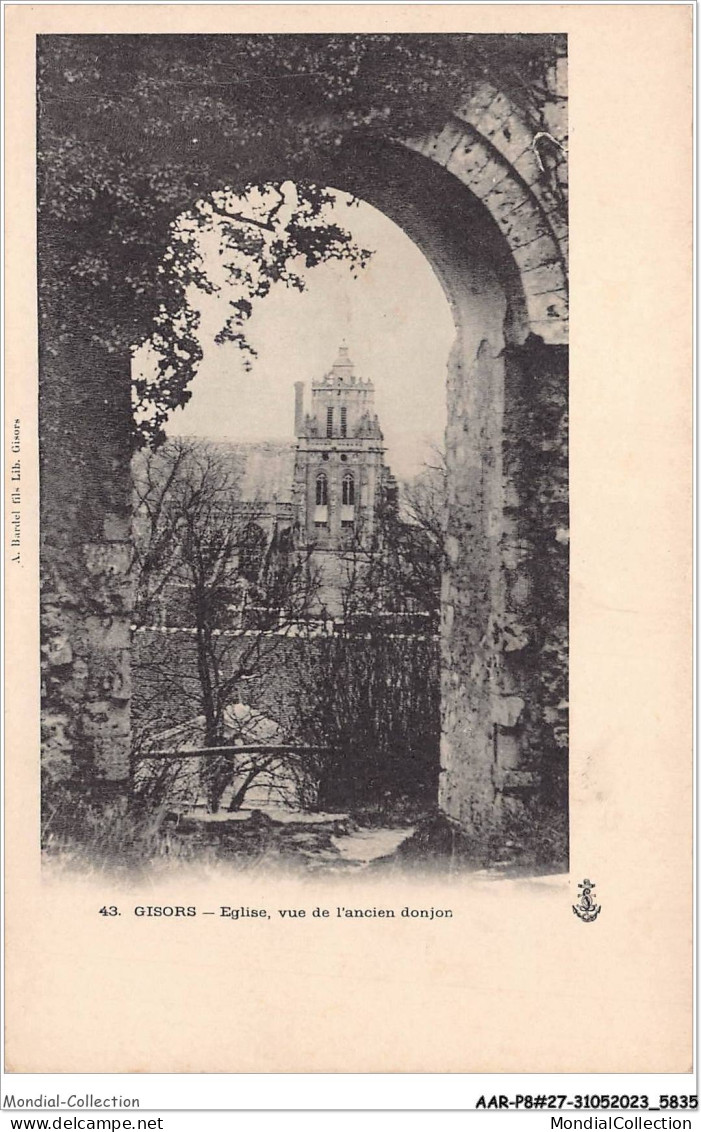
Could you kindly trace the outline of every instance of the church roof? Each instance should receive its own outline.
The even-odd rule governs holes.
[[[372,381],[356,376],[354,361],[350,358],[347,345],[344,340],[339,348],[338,354],[331,369],[318,380],[312,382],[312,389],[318,389],[323,387],[340,385],[353,386],[357,385],[373,389]]]
[[[352,371],[354,367],[354,363],[350,359],[347,346],[344,341],[339,348],[339,352],[333,366],[333,372],[335,373],[339,371]]]
[[[241,475],[240,484],[241,497],[242,502],[271,502],[275,500],[280,503],[291,503],[295,464],[295,442],[262,440],[249,442],[216,441],[217,447],[230,453]]]

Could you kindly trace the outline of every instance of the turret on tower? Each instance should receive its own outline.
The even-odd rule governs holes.
[[[295,428],[297,437],[296,490],[300,506],[300,521],[309,541],[321,550],[335,553],[344,549],[355,537],[366,541],[372,537],[380,495],[390,478],[389,468],[385,465],[383,437],[374,406],[375,387],[372,381],[357,374],[347,346],[344,341],[330,370],[311,384],[311,406],[309,414],[301,420],[301,411],[295,411]],[[298,383],[296,387],[296,407],[302,402]]]
[[[296,419],[296,436],[301,437],[324,437],[328,439],[371,438],[381,442],[382,436],[374,409],[374,386],[371,380],[357,377],[347,346],[343,342],[332,368],[319,380],[312,383],[312,397],[311,412],[300,428]]]

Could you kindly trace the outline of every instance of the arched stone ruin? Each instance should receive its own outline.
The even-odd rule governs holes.
[[[440,808],[477,843],[509,836],[509,817],[524,807],[546,823],[566,807],[567,645],[567,267],[565,59],[561,56],[549,71],[543,114],[549,130],[534,131],[504,92],[484,83],[431,134],[402,140],[349,134],[341,146],[314,158],[308,178],[352,193],[384,212],[421,248],[442,282],[454,316],[456,335],[448,370],[448,527],[442,609],[442,722]],[[91,346],[87,327],[68,327],[61,340],[44,341],[41,352],[44,757],[53,774],[75,774],[102,784],[121,783],[129,771],[129,581],[129,359]],[[286,179],[289,169],[266,169],[267,179]]]

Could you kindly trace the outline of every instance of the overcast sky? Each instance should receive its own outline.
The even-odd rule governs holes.
[[[349,228],[358,242],[375,253],[356,280],[345,265],[332,261],[305,272],[307,291],[300,293],[277,284],[257,306],[244,331],[258,353],[250,373],[244,372],[240,350],[232,344],[215,345],[214,338],[227,316],[227,294],[205,299],[201,307],[200,339],[204,354],[188,405],[174,413],[167,428],[170,435],[225,437],[234,440],[278,439],[293,438],[293,382],[305,380],[305,409],[310,409],[310,383],[332,367],[341,339],[345,339],[358,374],[375,381],[376,406],[388,451],[386,459],[395,473],[404,479],[419,471],[431,445],[441,445],[445,426],[445,376],[448,355],[454,339],[454,327],[444,291],[425,258],[407,236],[381,213],[362,202],[356,209],[337,205],[338,222]]]

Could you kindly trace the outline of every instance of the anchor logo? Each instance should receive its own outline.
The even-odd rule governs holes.
[[[594,902],[595,895],[593,891],[595,882],[585,878],[578,886],[581,891],[578,903],[572,906],[574,912],[579,918],[585,922],[592,922],[598,917],[602,907]]]

